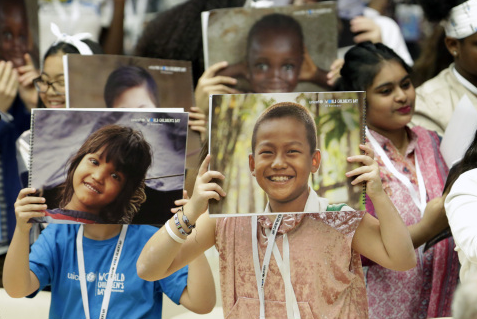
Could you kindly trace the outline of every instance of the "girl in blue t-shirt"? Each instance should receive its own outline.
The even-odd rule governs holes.
[[[175,280],[148,284],[137,276],[134,265],[145,242],[154,233],[149,226],[123,226],[119,224],[51,225],[42,233],[38,242],[33,245],[29,256],[29,243],[30,219],[44,217],[47,206],[44,198],[35,196],[35,189],[29,188],[20,191],[15,206],[17,224],[12,242],[8,251],[4,268],[4,287],[11,297],[25,297],[48,285],[52,285],[52,305],[50,311],[50,318],[69,316],[75,312],[89,318],[89,314],[103,314],[108,312],[108,308],[120,317],[156,317],[161,315],[154,309],[161,309],[158,293],[169,292],[177,298],[171,298],[194,312],[205,313],[210,311],[215,303],[215,291],[212,274],[204,255],[197,263],[190,265],[190,272],[198,275],[186,278],[180,274],[174,274]],[[63,188],[60,205],[63,215],[73,216],[72,212],[87,213],[81,217],[94,216],[108,223],[124,223],[129,221],[145,200],[144,183],[146,172],[151,162],[150,147],[139,132],[127,127],[108,125],[98,130],[89,137],[71,160]]]

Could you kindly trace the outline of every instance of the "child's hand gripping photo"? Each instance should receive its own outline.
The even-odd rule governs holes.
[[[32,188],[26,188],[21,190],[14,205],[17,224],[16,222],[16,227],[21,233],[25,233],[29,234],[29,232],[32,226],[29,222],[31,218],[36,218],[45,216],[44,210],[47,209],[47,205],[45,202],[45,198],[36,195],[36,189]]]
[[[364,165],[346,173],[347,178],[357,176],[352,182],[352,186],[361,183],[366,183],[366,193],[371,200],[376,210],[377,219],[366,213],[354,236],[352,245],[354,249],[364,256],[374,261],[382,266],[393,270],[404,271],[408,270],[416,266],[416,257],[413,244],[408,230],[397,210],[383,189],[380,176],[378,164],[374,159],[374,153],[371,147],[367,145],[360,145],[360,149],[366,153],[363,155],[349,156],[348,161],[354,163],[360,163]]]
[[[175,214],[148,242],[144,248],[137,262],[138,276],[146,280],[155,280],[165,277],[188,264],[215,244],[215,235],[216,219],[209,218],[208,214],[204,214],[208,208],[209,199],[219,200],[227,194],[213,179],[224,180],[224,175],[217,171],[208,171],[211,155],[207,155],[200,167],[194,188],[193,194],[189,200],[187,192],[183,192],[185,198],[175,201],[175,205],[183,205],[182,207],[170,209]],[[191,237],[189,241],[185,239]]]
[[[12,297],[18,298],[29,295],[38,289],[40,285],[38,278],[30,271],[29,264],[29,249],[30,231],[32,224],[28,222],[31,218],[42,217],[46,215],[43,211],[48,207],[45,202],[45,198],[34,196],[37,191],[33,188],[25,188],[20,191],[15,204],[16,226],[13,238],[9,248],[6,261],[4,267],[4,274],[10,274],[7,276],[3,276],[4,286],[8,290],[8,294]]]

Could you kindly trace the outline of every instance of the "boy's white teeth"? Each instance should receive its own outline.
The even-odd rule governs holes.
[[[88,183],[84,183],[85,186],[91,190],[99,194],[100,192],[89,184]]]
[[[269,178],[273,181],[278,182],[282,182],[287,181],[291,178],[288,176],[272,176]]]

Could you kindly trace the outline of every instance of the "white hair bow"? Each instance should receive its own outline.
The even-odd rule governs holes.
[[[58,26],[52,22],[51,25],[51,31],[57,38],[53,44],[53,46],[61,42],[67,43],[73,46],[78,50],[81,55],[92,55],[93,53],[89,46],[85,43],[80,40],[91,39],[91,33],[79,33],[72,36],[64,33],[61,33]]]

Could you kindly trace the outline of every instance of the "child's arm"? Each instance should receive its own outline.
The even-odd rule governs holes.
[[[366,191],[374,206],[377,216],[379,220],[366,213],[357,229],[353,238],[352,247],[361,254],[384,267],[394,270],[403,271],[413,268],[416,264],[416,258],[413,244],[408,230],[397,210],[382,188],[378,165],[374,159],[374,152],[368,145],[360,145],[360,149],[365,151],[366,155],[353,156],[348,158],[348,162],[357,162],[365,165],[345,174],[349,177],[357,176],[352,183],[354,185],[364,182],[366,183]]]
[[[409,231],[415,248],[417,248],[424,244],[449,226],[444,206],[444,202],[446,197],[444,194],[442,197],[437,197],[429,201],[426,206],[424,214],[422,218],[418,223],[408,226]]]
[[[216,294],[214,280],[206,255],[202,254],[189,264],[188,273],[187,285],[180,299],[180,304],[192,311],[196,313],[203,314],[209,313],[214,308],[216,301]]]
[[[207,209],[209,199],[219,200],[226,195],[220,186],[212,181],[212,179],[224,179],[224,177],[220,172],[214,171],[206,171],[210,160],[208,155],[201,165],[194,188],[193,196],[187,204],[183,206],[183,211],[189,220],[190,224],[196,224],[196,228],[193,230],[192,234],[187,237],[180,234],[176,226],[173,218],[167,221],[172,232],[181,239],[188,239],[182,244],[174,240],[172,236],[167,232],[166,227],[159,229],[147,242],[140,255],[137,262],[137,271],[140,278],[151,281],[157,280],[167,276],[188,264],[209,248],[215,244],[215,220],[206,215],[202,215]],[[186,227],[182,220],[182,214],[180,211],[179,218],[182,227]]]
[[[26,188],[21,190],[15,203],[15,210],[17,222],[12,241],[8,250],[4,265],[3,274],[3,282],[5,290],[11,297],[20,298],[28,295],[39,289],[40,284],[38,279],[34,273],[29,269],[29,235],[32,224],[27,223],[30,218],[43,217],[45,214],[39,211],[46,209],[45,199],[40,197],[26,196],[35,193],[35,189],[30,188]]]

